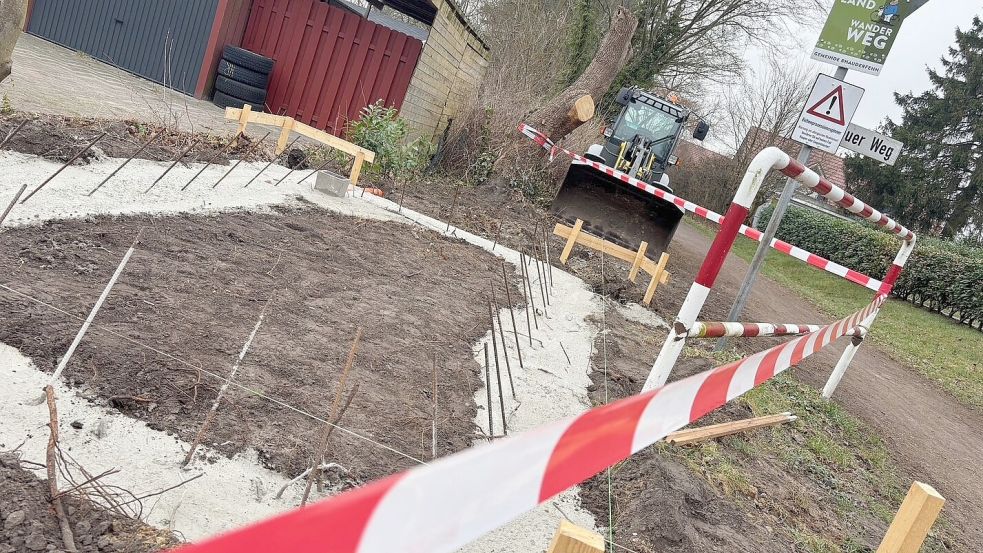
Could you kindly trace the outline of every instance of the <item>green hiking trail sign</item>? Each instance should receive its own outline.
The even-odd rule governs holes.
[[[874,75],[879,74],[888,55],[903,21],[929,0],[835,0],[833,6],[811,57],[816,60]]]

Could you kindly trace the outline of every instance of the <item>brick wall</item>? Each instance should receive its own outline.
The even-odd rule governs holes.
[[[433,138],[445,128],[447,120],[456,116],[481,82],[487,65],[488,50],[476,34],[459,14],[455,5],[448,0],[438,0],[438,12],[409,87],[401,112],[410,125],[413,136]]]

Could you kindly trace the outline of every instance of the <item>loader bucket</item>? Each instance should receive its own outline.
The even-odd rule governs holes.
[[[672,203],[630,186],[617,179],[586,165],[572,164],[562,185],[551,206],[552,212],[572,225],[578,219],[584,220],[582,230],[635,251],[643,241],[648,243],[646,256],[654,260],[667,248],[679,223],[685,213]]]

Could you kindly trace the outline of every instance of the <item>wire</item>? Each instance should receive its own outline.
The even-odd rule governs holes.
[[[604,253],[603,248],[601,251],[601,291],[602,313],[602,355],[604,387],[604,405],[609,404],[608,371],[607,352],[606,343],[607,331],[606,318],[607,304]],[[611,466],[606,469],[608,504],[608,542],[614,545],[613,524],[613,504],[612,479]]]
[[[331,426],[343,432],[422,465],[428,465],[429,463],[352,430],[345,428],[260,391],[230,380],[222,376],[137,340],[133,339],[101,325],[93,323],[91,327],[104,331],[114,336],[168,358],[192,369],[203,373],[220,381],[311,419]],[[4,285],[0,283],[0,288],[33,302],[80,321],[84,319],[44,301]]]

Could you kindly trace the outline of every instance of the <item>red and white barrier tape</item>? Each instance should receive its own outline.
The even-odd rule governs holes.
[[[230,553],[284,551],[295,553],[433,553],[452,552],[543,502],[698,419],[808,357],[858,325],[885,300],[880,295],[870,305],[855,314],[825,326],[819,330],[744,359],[671,383],[661,388],[599,407],[574,417],[483,446],[472,448],[425,466],[421,466],[337,496],[198,544],[180,548],[179,553]]]
[[[822,325],[808,325],[761,323],[719,322],[706,322],[698,321],[689,329],[677,329],[677,339],[692,338],[750,337],[764,337],[795,336],[817,331],[821,329]],[[865,331],[859,326],[854,330],[853,335],[861,335]]]
[[[549,138],[528,125],[520,124],[520,131],[549,152],[551,159],[560,151],[572,158],[574,164],[590,166],[634,187],[666,200],[687,211],[721,225],[723,216],[713,211],[688,201],[605,165],[588,159],[578,154],[554,145]],[[780,240],[773,238],[770,243],[771,247],[790,256],[874,291],[880,292],[883,286],[881,281],[853,270]],[[764,233],[742,224],[739,229],[740,233],[758,242],[762,241]]]

